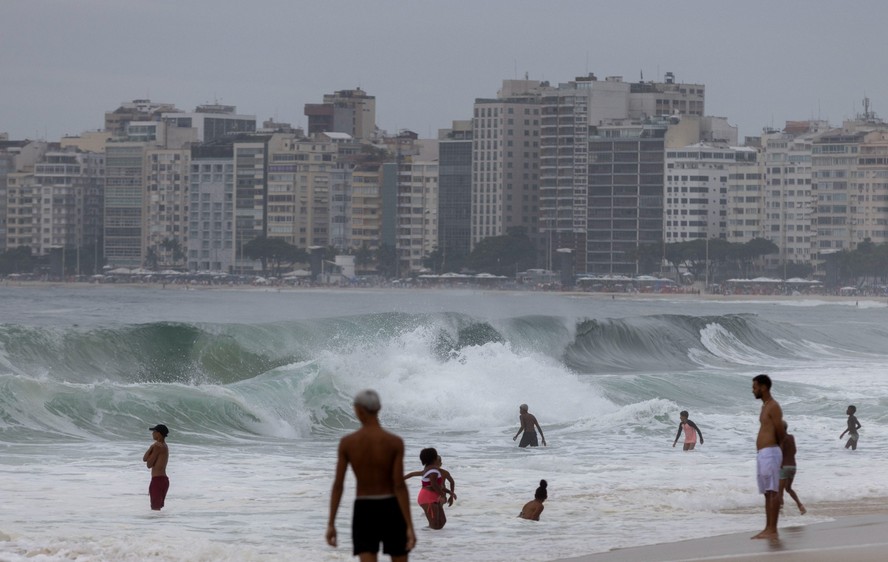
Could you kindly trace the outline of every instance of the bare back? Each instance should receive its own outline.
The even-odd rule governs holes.
[[[534,426],[539,424],[538,423],[534,415],[528,412],[524,412],[519,415],[519,421],[522,429],[526,432],[535,432]]]
[[[782,414],[782,410],[778,402],[772,398],[768,398],[763,403],[760,415],[760,427],[756,442],[756,446],[758,450],[774,446],[780,446],[785,434],[783,427]]]
[[[538,521],[542,512],[544,509],[544,505],[540,500],[534,499],[524,505],[520,514],[519,515],[520,518]]]
[[[356,497],[369,496],[390,495],[394,493],[397,480],[403,486],[403,441],[397,436],[377,426],[366,426],[343,438],[340,443],[340,457],[351,465],[356,478]]]

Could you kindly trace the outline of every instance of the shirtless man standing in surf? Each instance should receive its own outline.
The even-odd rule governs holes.
[[[777,525],[780,506],[780,469],[782,462],[782,454],[781,445],[785,435],[781,407],[771,396],[772,381],[768,375],[760,374],[753,378],[752,391],[756,399],[763,400],[760,415],[760,427],[756,442],[757,452],[757,480],[759,492],[765,496],[766,525],[763,531],[752,537],[754,539],[776,539],[778,535]]]
[[[381,406],[378,394],[372,390],[364,390],[354,398],[354,410],[362,428],[342,438],[339,445],[326,536],[327,543],[334,547],[338,544],[335,522],[336,515],[344,490],[344,480],[348,466],[352,467],[356,481],[356,498],[354,505],[352,530],[353,554],[360,557],[360,562],[377,562],[380,542],[385,554],[389,554],[393,562],[407,562],[409,551],[415,546],[415,535],[410,515],[408,494],[403,475],[404,444],[401,438],[383,429],[377,419]]]

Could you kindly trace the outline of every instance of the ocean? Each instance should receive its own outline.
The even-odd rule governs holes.
[[[415,503],[419,479],[408,480],[418,543],[410,559],[445,561],[550,560],[621,547],[763,529],[765,512],[753,478],[759,403],[751,394],[751,377],[768,372],[798,447],[796,489],[805,505],[888,497],[888,308],[884,301],[809,299],[719,300],[456,290],[245,290],[32,285],[0,287],[0,561],[352,561],[350,531],[354,482],[349,472],[337,522],[341,546],[327,547],[324,537],[338,439],[356,428],[350,400],[362,388],[375,388],[382,397],[381,423],[406,441],[405,470],[419,470],[419,450],[434,445],[456,480],[458,498],[442,531],[430,531]],[[150,474],[141,461],[156,422],[170,426],[170,490],[163,512],[151,512],[147,495]],[[514,441],[520,403],[527,403],[542,425],[549,447],[521,450]],[[682,409],[703,431],[705,443],[689,454],[672,445]],[[548,481],[549,498],[539,523],[515,517],[543,478]],[[855,404],[862,427],[858,451],[847,451],[841,439],[848,404]],[[814,507],[802,517],[789,499],[780,526],[829,520]]]

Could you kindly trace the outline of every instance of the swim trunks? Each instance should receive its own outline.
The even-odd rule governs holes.
[[[855,431],[853,431],[848,433],[849,437],[849,440],[852,441],[857,442],[859,438],[859,434]]]
[[[763,494],[769,491],[779,492],[780,467],[782,463],[782,450],[777,446],[771,446],[759,450],[757,454],[757,480],[759,492]]]
[[[796,466],[783,466],[780,470],[780,479],[782,480],[792,478],[794,478],[796,471]]]
[[[153,476],[149,486],[149,493],[152,510],[159,510],[164,507],[165,497],[169,488],[169,478],[166,476]]]
[[[536,435],[535,431],[525,431],[523,435],[519,444],[519,447],[523,448],[529,446],[537,447],[538,445],[537,435]]]
[[[387,498],[375,499],[357,498],[354,503],[353,521],[352,525],[353,555],[357,556],[361,553],[368,552],[377,553],[379,549],[379,542],[383,543],[383,553],[393,556],[402,556],[407,554],[406,544],[407,538],[406,532],[407,526],[396,497],[392,496]]]

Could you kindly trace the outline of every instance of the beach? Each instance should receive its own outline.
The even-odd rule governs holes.
[[[779,521],[788,542],[797,528],[811,529],[880,514],[888,494],[888,404],[885,304],[877,300],[798,297],[703,298],[684,295],[612,295],[445,289],[326,289],[121,287],[114,286],[0,286],[0,553],[1,561],[223,561],[352,560],[348,536],[355,485],[349,474],[337,524],[342,544],[333,550],[323,540],[338,439],[356,427],[350,399],[363,388],[375,388],[382,398],[381,423],[405,439],[405,471],[419,469],[419,450],[435,445],[457,482],[458,498],[442,531],[428,531],[415,501],[418,483],[408,482],[418,539],[415,560],[507,562],[625,554],[636,549],[714,539],[724,556],[763,554],[731,548],[724,537],[749,537],[764,526],[763,502],[755,487],[755,437],[760,404],[750,393],[751,376],[768,371],[799,449],[795,487],[809,511],[804,517],[790,504]],[[170,427],[170,492],[163,512],[150,512],[147,497],[149,475],[141,459],[156,423]],[[522,451],[514,441],[520,403],[528,403],[544,430],[548,446]],[[672,446],[680,410],[688,410],[706,437],[690,454]],[[540,522],[515,517],[543,477],[549,482],[549,498]],[[858,405],[860,448],[852,454],[840,439],[848,403]],[[809,538],[788,550],[811,548]]]
[[[558,559],[552,562],[679,562],[724,560],[734,562],[750,562],[764,560],[779,562],[882,562],[888,555],[888,498],[879,497],[850,502],[844,501],[810,503],[805,506],[813,516],[835,518],[823,523],[782,525],[779,529],[780,537],[775,540],[754,540],[750,538],[757,530],[680,541],[617,549],[611,551]],[[787,506],[787,510],[795,510],[794,506]]]

